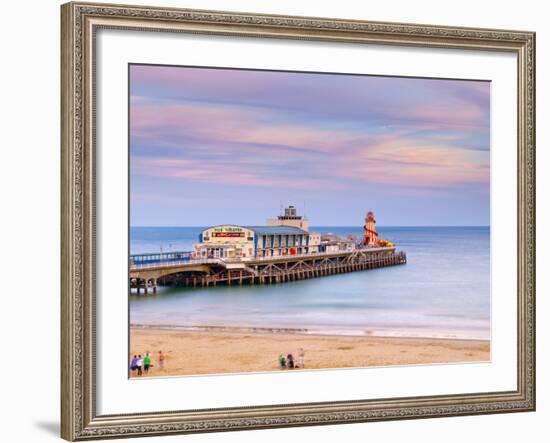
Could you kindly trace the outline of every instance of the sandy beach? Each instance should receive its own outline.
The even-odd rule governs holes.
[[[219,330],[196,331],[131,327],[130,350],[131,356],[150,352],[153,366],[145,376],[163,376],[278,371],[277,357],[281,354],[286,355],[291,352],[297,361],[300,347],[305,351],[305,369],[350,368],[395,365],[490,361],[490,341],[476,340],[358,336],[308,335],[301,333],[275,333]],[[160,368],[158,362],[158,353],[161,349],[166,357],[164,368]]]

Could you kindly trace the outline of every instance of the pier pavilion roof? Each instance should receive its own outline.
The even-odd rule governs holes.
[[[299,228],[287,226],[246,226],[246,228],[251,230],[260,235],[286,235],[288,234],[293,235],[307,234],[307,231],[303,230]]]

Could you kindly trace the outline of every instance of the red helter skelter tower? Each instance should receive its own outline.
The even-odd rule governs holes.
[[[363,228],[363,234],[362,245],[375,245],[378,239],[378,233],[375,226],[376,222],[373,212],[369,210],[365,218],[365,224]]]

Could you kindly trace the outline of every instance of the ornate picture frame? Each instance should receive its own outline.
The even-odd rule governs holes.
[[[61,6],[62,29],[61,58],[62,91],[61,138],[62,142],[61,211],[62,266],[61,339],[62,358],[61,373],[61,436],[70,441],[89,439],[284,427],[529,411],[535,410],[535,34],[531,32],[464,28],[428,25],[385,23],[335,19],[262,15],[256,14],[100,4],[73,2]],[[452,49],[468,49],[513,53],[517,58],[518,171],[517,256],[517,389],[503,392],[485,392],[449,395],[225,408],[98,415],[96,411],[96,247],[96,166],[95,90],[96,86],[95,59],[95,35],[100,28],[127,31],[169,32],[295,40],[302,40]]]

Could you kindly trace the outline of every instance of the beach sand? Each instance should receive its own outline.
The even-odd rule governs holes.
[[[145,376],[163,376],[278,371],[277,357],[281,354],[285,355],[292,353],[297,363],[300,347],[305,351],[305,369],[350,368],[395,365],[445,363],[460,362],[478,362],[490,360],[490,341],[447,339],[382,337],[366,336],[338,336],[283,333],[216,331],[192,331],[131,327],[130,350],[131,356],[149,351],[152,357],[153,366]],[[162,350],[166,357],[164,368],[158,366],[158,350]],[[132,376],[136,375],[132,370]]]

